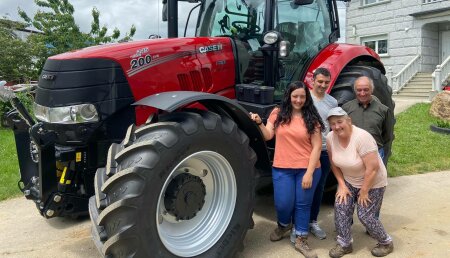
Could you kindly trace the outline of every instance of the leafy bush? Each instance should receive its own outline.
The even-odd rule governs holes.
[[[33,93],[29,91],[24,91],[26,92],[19,92],[15,93],[18,98],[22,103],[31,115],[33,117],[34,117],[33,106],[34,101],[34,97]],[[0,118],[2,119],[2,123],[5,115],[5,114],[13,109],[13,107],[10,102],[4,102],[0,101]]]
[[[35,59],[32,55],[32,51],[33,47],[30,42],[24,42],[12,32],[17,29],[22,29],[27,26],[22,23],[5,20],[0,18],[0,73],[2,76],[2,80],[18,83],[24,83],[33,79],[36,79],[38,75],[35,65]]]

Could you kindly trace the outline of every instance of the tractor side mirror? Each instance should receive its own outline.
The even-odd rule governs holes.
[[[315,1],[313,0],[294,0],[291,2],[295,5],[308,5],[313,3]]]
[[[148,37],[148,39],[157,39],[161,38],[161,36],[157,34],[150,34]]]
[[[162,12],[162,21],[168,21],[168,12],[167,1],[169,0],[162,0],[163,7]],[[201,2],[201,0],[176,0],[179,1],[183,1],[191,3],[194,3]]]
[[[162,14],[162,21],[168,21],[168,15],[167,0],[163,0],[162,3],[163,3]]]

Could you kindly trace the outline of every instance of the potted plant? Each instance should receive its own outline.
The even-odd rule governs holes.
[[[435,124],[430,125],[430,129],[435,132],[447,134],[450,134],[450,91],[442,91],[434,97],[431,104],[430,113],[433,117],[437,118]]]
[[[431,131],[439,133],[448,134],[450,134],[450,122],[442,120],[437,120],[435,124],[430,125],[430,127]]]

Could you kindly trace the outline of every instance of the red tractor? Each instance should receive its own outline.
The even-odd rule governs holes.
[[[16,103],[21,116],[13,112],[9,117],[14,127],[21,172],[20,186],[26,197],[33,200],[44,217],[73,216],[85,213],[89,205],[95,242],[104,256],[119,257],[232,257],[238,250],[252,221],[256,185],[261,177],[270,177],[274,142],[265,142],[257,126],[250,120],[248,112],[255,112],[266,118],[283,94],[289,82],[300,80],[310,85],[314,68],[325,67],[332,72],[332,82],[328,90],[341,104],[354,98],[352,83],[358,76],[365,75],[373,78],[377,98],[390,108],[394,107],[384,68],[377,54],[367,47],[335,43],[340,35],[336,0],[189,0],[200,7],[195,38],[177,38],[177,0],[168,0],[169,39],[162,38],[92,47],[51,57],[46,62],[36,90],[35,109],[36,122]]]

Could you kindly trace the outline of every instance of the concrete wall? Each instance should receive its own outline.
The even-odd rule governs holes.
[[[439,62],[439,54],[440,46],[439,31],[450,25],[450,11],[444,11],[432,14],[426,14],[418,16],[411,16],[410,14],[444,8],[450,8],[450,1],[444,1],[428,4],[422,4],[422,0],[389,0],[366,6],[362,5],[362,0],[352,0],[347,10],[347,15],[346,38],[348,43],[361,44],[361,39],[367,37],[385,35],[388,41],[388,54],[380,56],[382,61],[386,67],[391,67],[394,75],[397,73],[418,54],[422,54],[422,63],[421,70],[425,72],[431,72]]]

